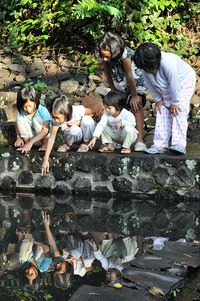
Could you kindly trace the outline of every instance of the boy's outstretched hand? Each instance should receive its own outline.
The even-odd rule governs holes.
[[[43,223],[45,227],[49,227],[50,225],[50,217],[46,212],[42,211],[41,214],[42,212],[42,217]]]

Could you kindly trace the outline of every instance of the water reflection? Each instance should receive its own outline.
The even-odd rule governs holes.
[[[92,285],[92,289],[89,294],[93,292],[95,287],[107,287],[134,289],[134,294],[138,294],[137,300],[154,300],[152,294],[148,297],[146,296],[147,288],[157,286],[161,290],[154,294],[159,294],[161,299],[169,293],[172,287],[176,286],[183,278],[187,269],[181,263],[177,266],[172,263],[171,259],[153,253],[149,256],[144,255],[164,247],[168,239],[183,238],[189,233],[183,229],[190,225],[191,232],[189,240],[197,239],[199,231],[198,225],[195,221],[198,214],[198,204],[174,202],[168,204],[167,208],[163,207],[163,203],[154,200],[108,199],[82,199],[81,197],[59,198],[55,196],[36,196],[32,194],[17,194],[17,196],[1,196],[0,213],[0,294],[9,300],[70,300],[75,300],[76,296],[70,297],[83,284]],[[188,224],[174,230],[176,223],[181,222],[177,213],[184,214],[184,223],[186,223],[188,213]],[[176,255],[174,262],[182,261],[182,256]],[[187,250],[183,253],[187,255],[184,263],[187,267],[188,255]],[[196,267],[195,263],[190,261],[188,265]],[[160,239],[159,235],[168,237]],[[152,236],[144,239],[143,236]]]

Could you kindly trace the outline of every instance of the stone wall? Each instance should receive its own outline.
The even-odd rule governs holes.
[[[10,150],[6,151],[0,150],[0,191],[36,191],[39,193],[49,193],[62,194],[66,197],[73,194],[77,195],[104,196],[110,197],[117,193],[134,195],[142,199],[146,197],[169,199],[196,200],[200,200],[200,158],[193,156],[176,156],[164,155],[156,156],[134,153],[127,155],[123,155],[118,153],[100,154],[94,151],[86,153],[69,152],[64,154],[52,153],[50,164],[51,168],[51,172],[44,176],[41,175],[41,166],[43,158],[43,154],[33,151],[28,154],[22,154],[18,152]]]

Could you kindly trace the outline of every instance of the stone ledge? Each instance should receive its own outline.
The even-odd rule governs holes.
[[[200,156],[194,155],[181,156],[163,155],[159,155],[155,156],[134,152],[128,155],[123,155],[117,152],[100,154],[95,151],[84,153],[71,152],[62,154],[53,151],[50,160],[51,172],[44,176],[41,175],[41,167],[44,155],[34,150],[29,154],[22,154],[14,150],[11,148],[0,150],[0,191],[36,191],[39,193],[53,193],[68,196],[72,194],[79,195],[83,194],[92,196],[111,196],[117,193],[133,195],[142,198],[149,197],[167,199],[200,200]]]

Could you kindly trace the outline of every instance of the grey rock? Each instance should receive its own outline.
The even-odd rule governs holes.
[[[18,171],[22,169],[23,169],[25,161],[24,157],[22,155],[16,154],[17,155],[13,155],[9,158],[8,165],[8,171]]]
[[[60,82],[61,81],[67,80],[72,78],[72,74],[70,72],[66,71],[65,72],[61,72],[57,74],[57,78]]]
[[[83,156],[85,155],[81,156],[81,157],[77,159],[76,166],[77,170],[82,171],[87,173],[91,172],[93,165],[93,159],[87,156]]]
[[[167,212],[163,210],[162,210],[158,212],[156,212],[154,220],[155,225],[159,228],[157,229],[164,229],[166,230],[169,224],[169,217],[167,216]]]
[[[65,196],[66,197],[70,196],[72,193],[71,187],[64,181],[57,181],[56,185],[54,189],[54,192],[57,194],[61,194]]]
[[[140,191],[145,192],[143,193],[149,192],[154,189],[156,188],[156,187],[155,183],[153,179],[149,177],[142,177],[138,180],[137,189]]]
[[[53,157],[52,160],[51,167],[52,165],[52,171],[56,180],[58,181],[61,180],[67,180],[72,179],[76,169],[76,163],[75,159],[72,154],[65,154],[62,156]]]
[[[167,169],[165,168],[159,167],[157,168],[153,171],[153,175],[155,180],[158,184],[162,185],[162,186],[166,184],[169,178],[169,173]]]
[[[77,90],[79,86],[79,82],[74,80],[67,80],[65,81],[61,81],[60,84],[60,89],[68,93],[72,93],[76,91]]]
[[[127,179],[123,177],[119,177],[121,178],[115,178],[112,182],[113,187],[115,191],[124,192],[130,192],[132,189],[132,182]]]
[[[20,73],[25,73],[25,70],[24,66],[17,64],[8,64],[7,67],[9,69],[12,71]]]
[[[143,170],[147,172],[152,172],[154,168],[156,168],[158,166],[159,162],[157,158],[148,157],[144,157],[146,158],[143,158]]]
[[[4,69],[2,69],[0,73],[0,78],[3,78],[4,81],[7,81],[9,77],[10,73],[8,70]]]
[[[121,156],[117,156],[111,160],[109,166],[110,172],[114,175],[122,175],[127,167],[125,162],[124,161]]]
[[[9,192],[11,192],[15,190],[16,188],[16,183],[14,179],[10,176],[4,176],[1,181],[0,187],[2,191],[4,191],[8,193]]]
[[[93,175],[93,181],[96,182],[108,181],[110,176],[109,168],[108,167],[109,165],[108,160],[108,156],[102,155],[100,156],[95,156],[94,164]]]
[[[171,182],[172,183],[176,185],[178,185],[178,187],[190,187],[194,185],[194,177],[192,173],[187,167],[183,166],[184,167],[180,167],[175,173]]]
[[[32,172],[28,171],[22,171],[19,175],[18,177],[18,181],[19,183],[24,185],[28,185],[33,183],[33,176]]]
[[[95,93],[98,94],[103,95],[101,96],[105,96],[111,89],[106,87],[102,85],[98,86],[95,90]]]
[[[78,194],[82,193],[83,194],[90,194],[91,192],[91,187],[92,187],[90,179],[86,178],[78,178],[75,183],[74,186],[75,193]]]
[[[44,190],[42,191],[46,191],[48,190],[50,192],[53,186],[54,182],[54,178],[51,175],[47,174],[49,175],[39,176],[38,176],[35,183],[35,187],[36,189],[41,191]]]
[[[28,77],[31,78],[35,78],[40,76],[44,74],[45,73],[41,70],[35,70],[37,71],[33,71],[28,74]]]

